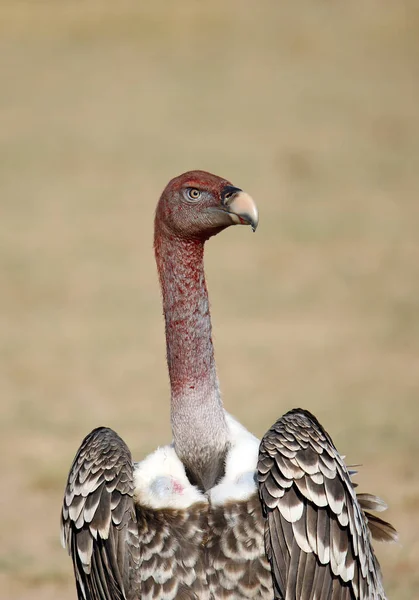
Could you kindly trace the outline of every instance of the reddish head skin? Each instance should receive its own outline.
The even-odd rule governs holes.
[[[226,210],[225,197],[232,184],[224,179],[203,171],[191,171],[171,180],[163,192],[156,209],[154,247],[162,292],[166,331],[167,357],[171,388],[171,424],[176,452],[185,465],[191,480],[205,490],[210,489],[222,474],[224,458],[228,443],[228,432],[222,405],[214,357],[208,296],[205,280],[203,260],[205,240],[236,222]]]
[[[222,191],[227,186],[233,186],[230,182],[224,179],[203,171],[190,171],[171,180],[164,190],[157,206],[155,225],[165,230],[166,235],[179,237],[185,239],[205,241],[210,237],[233,223],[227,212],[223,212],[222,197]],[[194,199],[188,196],[188,190],[196,190],[200,191],[200,198]]]

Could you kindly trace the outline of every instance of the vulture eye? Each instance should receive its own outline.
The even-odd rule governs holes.
[[[188,188],[187,191],[187,195],[189,199],[195,201],[199,199],[201,195],[201,191],[195,188]]]

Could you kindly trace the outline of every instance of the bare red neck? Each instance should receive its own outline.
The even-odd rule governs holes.
[[[223,461],[227,446],[227,427],[221,400],[213,350],[209,304],[203,265],[204,242],[200,240],[189,240],[169,235],[156,221],[155,238],[155,253],[162,292],[166,331],[167,358],[171,388],[171,422],[176,452],[185,465],[191,480],[205,490],[213,486],[223,469]]]

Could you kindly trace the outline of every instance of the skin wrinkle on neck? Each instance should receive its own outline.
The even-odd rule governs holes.
[[[166,332],[167,359],[171,388],[171,422],[176,452],[201,487],[206,490],[213,486],[223,467],[223,461],[228,441],[228,431],[223,408],[215,364],[209,303],[203,264],[204,241],[197,239],[188,239],[172,236],[156,223],[155,240],[155,252],[162,293]]]

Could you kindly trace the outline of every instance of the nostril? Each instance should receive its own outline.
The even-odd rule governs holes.
[[[221,193],[221,197],[223,204],[228,204],[229,201],[238,193],[242,191],[241,189],[231,185],[228,185],[223,188]]]

